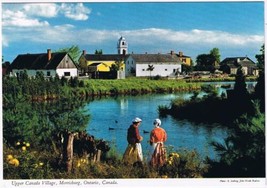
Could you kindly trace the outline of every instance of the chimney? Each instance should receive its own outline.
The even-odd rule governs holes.
[[[49,62],[51,59],[51,49],[47,49],[47,56]]]
[[[179,57],[182,57],[183,56],[183,52],[180,51],[179,53]]]
[[[174,51],[171,50],[170,54],[171,52],[171,55],[174,55]]]
[[[86,50],[83,50],[82,54],[85,56],[86,54]]]

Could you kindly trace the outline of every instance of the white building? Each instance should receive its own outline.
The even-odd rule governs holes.
[[[22,72],[26,71],[27,75],[30,76],[35,76],[38,72],[42,72],[45,77],[52,77],[56,76],[56,74],[60,77],[77,77],[78,75],[78,70],[77,66],[69,55],[65,52],[56,53],[52,53],[50,49],[49,50],[48,48],[47,53],[33,54],[19,54],[11,64],[12,74],[16,76],[20,74]]]
[[[181,65],[182,63],[177,56],[178,55],[172,54],[131,54],[126,58],[125,63],[125,73],[126,77],[132,76],[141,77],[157,76],[166,77],[174,77],[178,76],[181,72],[182,70]]]
[[[125,38],[124,37],[120,37],[120,39],[119,39],[117,44],[118,54],[124,55],[128,54],[128,45]]]

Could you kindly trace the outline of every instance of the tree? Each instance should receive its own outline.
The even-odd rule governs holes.
[[[185,64],[182,64],[182,70],[184,73],[188,73],[193,71],[193,67],[189,65]]]
[[[210,55],[214,57],[216,62],[215,61],[215,66],[217,66],[220,62],[220,53],[218,48],[214,48],[210,51]]]
[[[122,60],[117,59],[114,64],[112,64],[111,68],[110,66],[110,71],[115,71],[113,72],[119,71],[123,69],[123,66],[124,64]]]
[[[196,64],[196,69],[202,71],[207,71],[214,72],[215,70],[215,66],[217,66],[220,62],[220,56],[219,49],[217,48],[213,48],[210,52],[209,54],[201,54],[197,56],[196,60],[197,66]]]
[[[250,116],[244,115],[237,119],[234,123],[233,130],[231,134],[224,140],[224,143],[212,142],[212,145],[219,154],[221,158],[219,162],[209,161],[212,167],[209,173],[210,176],[229,177],[264,177],[265,175],[265,118],[264,114],[260,112],[259,108],[259,104],[256,102],[253,107],[254,107],[254,115]]]
[[[151,78],[151,73],[154,69],[155,67],[154,66],[149,64],[147,70],[148,71],[150,71],[150,80]]]
[[[233,91],[233,94],[232,103],[234,111],[238,114],[241,115],[244,113],[249,113],[252,108],[251,104],[252,105],[250,96],[246,86],[245,77],[241,66],[239,66],[235,77],[235,83]]]
[[[259,54],[255,55],[255,57],[257,60],[258,66],[260,69],[264,69],[265,61],[265,56],[264,58],[265,50],[265,46],[264,43],[261,47],[260,52],[261,50],[261,54]]]
[[[98,55],[102,55],[103,53],[102,49],[100,50],[95,50],[95,54]]]
[[[254,99],[259,100],[260,104],[260,108],[263,113],[265,110],[265,76],[264,71],[260,71],[260,74],[257,80],[257,83],[255,87],[254,95]]]
[[[79,49],[78,45],[72,45],[72,46],[68,48],[64,48],[54,51],[57,52],[65,52],[69,54],[70,56],[74,61],[74,62],[78,62],[78,60],[81,54],[81,50]]]
[[[209,54],[201,54],[197,56],[196,60],[197,66],[196,64],[196,69],[200,71],[212,71],[210,72],[214,71],[215,62],[216,60],[214,56]]]

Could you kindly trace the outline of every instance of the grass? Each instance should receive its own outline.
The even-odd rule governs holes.
[[[200,158],[197,152],[195,151],[182,150],[176,151],[171,147],[167,148],[168,153],[168,157],[165,165],[158,169],[152,168],[147,162],[143,162],[143,166],[137,166],[124,164],[122,160],[122,156],[117,153],[115,148],[111,149],[106,157],[100,162],[94,162],[89,160],[85,156],[81,157],[74,155],[72,172],[68,173],[59,165],[59,156],[49,151],[39,151],[38,148],[33,148],[30,146],[23,150],[22,145],[8,146],[4,143],[4,162],[3,167],[4,175],[4,179],[79,179],[96,179],[119,178],[197,178],[202,177],[202,174],[207,171],[207,167]],[[15,158],[20,162],[15,164],[10,161]]]
[[[87,90],[87,94],[90,95],[126,95],[131,94],[138,95],[136,94],[158,93],[169,93],[181,91],[187,91],[198,90],[202,87],[200,83],[188,83],[184,80],[153,80],[141,78],[128,78],[130,79],[114,80],[84,80],[85,84],[85,88],[84,89]],[[84,90],[82,91],[84,94]]]

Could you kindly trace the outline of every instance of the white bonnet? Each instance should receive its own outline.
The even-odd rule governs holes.
[[[161,120],[159,119],[155,119],[153,123],[155,125],[161,126]]]
[[[137,117],[133,119],[132,122],[135,123],[142,122],[142,119],[141,119]]]

